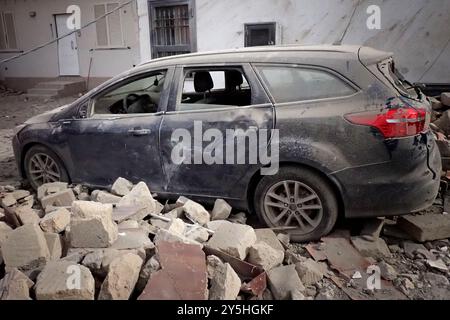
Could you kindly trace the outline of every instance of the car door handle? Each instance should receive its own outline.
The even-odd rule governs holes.
[[[139,136],[148,135],[152,132],[151,131],[150,129],[131,129],[127,132],[130,134],[134,135],[135,136]]]

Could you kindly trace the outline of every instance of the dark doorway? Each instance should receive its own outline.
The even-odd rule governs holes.
[[[276,23],[259,23],[255,24],[245,24],[245,47],[275,45],[276,39]]]

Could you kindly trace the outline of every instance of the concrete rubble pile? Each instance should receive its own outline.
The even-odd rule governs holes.
[[[428,98],[432,106],[431,127],[433,131],[441,154],[442,160],[443,170],[446,171],[450,170],[450,143],[449,139],[450,135],[450,92],[441,93],[440,97],[430,97]]]
[[[186,197],[181,197],[174,203],[158,201],[158,195],[152,193],[144,182],[134,183],[119,177],[108,190],[91,190],[84,186],[57,182],[43,185],[34,193],[11,186],[0,186],[0,299],[18,299],[57,300],[61,299],[110,300],[145,299],[248,300],[283,299],[307,300],[320,299],[383,299],[389,293],[391,297],[416,299],[425,298],[449,299],[450,231],[450,215],[444,215],[439,204],[434,206],[442,211],[404,216],[397,219],[370,219],[355,230],[339,230],[315,243],[302,244],[290,243],[288,234],[275,232],[269,228],[255,229],[246,223],[246,213],[235,212],[224,199],[217,199],[212,207],[206,207]],[[367,288],[368,266],[378,267],[382,281],[382,290]]]

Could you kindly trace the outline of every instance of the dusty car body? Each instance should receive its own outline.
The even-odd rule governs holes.
[[[33,181],[32,171],[41,172],[36,154],[46,155],[53,161],[59,174],[45,173],[47,181],[64,180],[99,187],[109,187],[119,175],[135,182],[143,180],[160,196],[173,197],[181,194],[204,202],[223,197],[237,208],[254,211],[271,227],[284,227],[298,240],[316,238],[330,231],[339,212],[350,218],[405,214],[423,209],[432,204],[438,191],[441,168],[439,152],[429,128],[430,105],[421,93],[407,86],[395,69],[392,54],[358,46],[320,46],[316,47],[266,47],[209,53],[201,53],[158,59],[141,65],[108,81],[71,104],[33,118],[18,128],[13,143],[17,164],[23,177],[31,180],[34,187],[45,181]],[[195,121],[201,121],[204,129],[214,128],[224,133],[231,128],[279,129],[279,173],[272,176],[261,176],[261,164],[175,164],[170,160],[174,142],[171,135],[176,128],[183,128],[193,133]],[[149,85],[125,90],[134,81],[142,81]],[[138,113],[126,111],[130,108],[139,109]]]

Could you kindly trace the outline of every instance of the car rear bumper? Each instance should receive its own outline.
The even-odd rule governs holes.
[[[345,169],[331,174],[332,178],[341,186],[341,192],[344,204],[346,217],[367,217],[401,215],[422,210],[432,205],[437,195],[439,189],[442,166],[439,151],[432,134],[429,134],[386,142],[391,157],[390,161]]]

